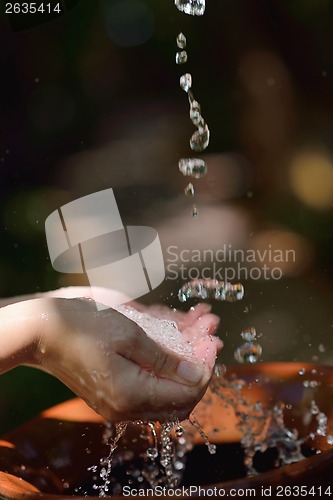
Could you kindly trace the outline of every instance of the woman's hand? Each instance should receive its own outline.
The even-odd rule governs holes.
[[[191,362],[154,342],[137,324],[111,308],[98,311],[94,302],[88,299],[68,299],[51,297],[60,294],[65,295],[66,288],[58,292],[49,292],[42,298],[11,305],[2,309],[8,317],[16,316],[17,320],[12,325],[12,332],[16,340],[25,338],[24,325],[28,332],[24,348],[17,349],[5,371],[18,364],[26,364],[39,367],[60,379],[89,405],[105,418],[113,421],[128,420],[144,420],[185,419],[204,394],[210,379],[217,352],[221,347],[221,341],[212,335],[216,330],[219,320],[216,316],[209,313],[210,307],[206,304],[200,304],[187,313],[183,313],[155,306],[144,310],[160,318],[167,318],[177,322],[185,340],[191,340],[198,361]],[[20,325],[19,317],[23,315],[27,319]],[[72,288],[66,291],[72,297],[74,292]],[[89,295],[77,289],[78,295]]]

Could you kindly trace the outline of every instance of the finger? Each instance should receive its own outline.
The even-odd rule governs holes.
[[[183,330],[182,333],[183,337],[188,341],[194,344],[199,340],[199,341],[204,337],[208,335],[213,335],[216,331],[218,327],[220,320],[219,316],[212,314],[205,314],[197,319],[193,325],[190,325]]]
[[[204,369],[198,362],[194,355],[187,354],[187,356],[181,355],[181,351],[190,353],[187,344],[182,343],[182,338],[178,344],[180,352],[174,352],[169,348],[159,344],[154,341],[137,325],[127,318],[119,314],[123,319],[113,326],[113,332],[110,341],[112,349],[125,358],[134,362],[142,368],[153,373],[158,377],[176,381],[183,384],[194,385],[198,383],[202,377]]]
[[[180,331],[182,331],[189,326],[190,326],[194,323],[202,316],[210,312],[211,310],[211,305],[206,303],[200,303],[193,307],[182,317],[180,323],[176,319]]]
[[[206,365],[212,370],[215,364],[218,353],[223,346],[223,343],[218,337],[211,336],[204,338],[201,342],[196,345],[194,349],[197,357],[200,361]]]
[[[119,357],[116,362],[117,366],[117,372],[128,374],[121,378],[113,395],[115,413],[113,417],[119,419],[141,419],[145,420],[150,419],[155,420],[172,419],[174,420],[176,416],[181,419],[186,418],[203,395],[211,375],[210,371],[206,369],[202,378],[196,386],[188,386],[169,380],[157,377],[143,370],[132,362],[124,358]],[[129,383],[130,379],[136,382],[133,384]]]

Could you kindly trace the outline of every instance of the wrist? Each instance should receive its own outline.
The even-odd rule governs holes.
[[[42,313],[40,299],[19,302],[0,308],[0,373],[5,372],[17,366],[27,364],[38,364],[36,361],[36,354],[42,332]]]

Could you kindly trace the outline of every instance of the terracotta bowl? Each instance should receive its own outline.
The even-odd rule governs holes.
[[[104,427],[102,419],[81,400],[74,399],[47,410],[31,421],[10,432],[0,440],[0,496],[7,499],[65,499],[75,495],[82,498],[85,491],[92,497],[98,495],[93,489],[93,473],[88,468],[99,463],[100,458],[108,455],[108,449],[102,442]],[[299,462],[270,470],[270,450],[261,456],[261,472],[254,476],[246,476],[236,416],[231,408],[215,395],[208,391],[207,397],[196,407],[195,414],[212,442],[217,443],[217,453],[210,456],[200,436],[195,438],[195,447],[188,455],[183,481],[184,486],[199,485],[204,488],[224,488],[226,493],[233,488],[254,488],[258,494],[262,489],[297,485],[309,488],[325,487],[331,485],[333,466],[333,447],[327,444],[327,439],[318,437],[308,445],[309,457]],[[305,417],[305,410],[313,399],[328,418],[328,432],[333,435],[333,367],[291,363],[271,363],[227,368],[227,378],[236,376],[246,382],[242,395],[252,403],[258,401],[271,408],[275,402],[282,401],[286,404],[285,420],[288,427],[298,429],[300,436],[308,436],[314,429],[314,422]],[[146,450],[147,445],[138,435],[138,426],[131,425],[121,440],[113,459],[113,473],[126,479],[126,471],[130,464]],[[312,387],[304,387],[304,380],[318,382]],[[302,367],[307,371],[303,376],[298,373]]]

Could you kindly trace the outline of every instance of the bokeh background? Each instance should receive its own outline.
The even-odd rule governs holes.
[[[178,12],[172,0],[79,0],[68,3],[65,14],[30,28],[2,14],[0,25],[0,295],[4,297],[46,291],[60,286],[86,284],[85,276],[60,274],[51,269],[43,226],[47,215],[66,202],[112,186],[125,225],[149,225],[157,229],[167,258],[167,247],[216,251],[230,244],[234,249],[295,250],[295,261],[282,263],[283,279],[242,279],[246,293],[243,302],[232,304],[213,303],[214,310],[221,318],[219,334],[226,344],[220,359],[227,364],[234,363],[233,352],[241,343],[241,329],[254,326],[260,336],[264,361],[294,360],[333,363],[333,229],[333,37],[331,27],[333,8],[331,0],[237,0],[207,0],[206,14],[198,19]],[[70,391],[54,378],[31,368],[21,367],[0,377],[0,431],[6,430],[49,406],[71,396]],[[208,164],[208,176],[195,182],[198,217],[192,218],[192,202],[183,193],[188,180],[178,170],[178,158],[192,156],[188,143],[194,129],[189,119],[187,96],[179,87],[179,76],[186,71],[193,74],[193,93],[202,106],[202,113],[211,130],[211,144],[202,156]],[[184,281],[169,278],[153,292],[141,299],[146,303],[161,302],[178,308],[177,290]],[[187,37],[188,64],[175,66],[176,36],[181,30]]]

